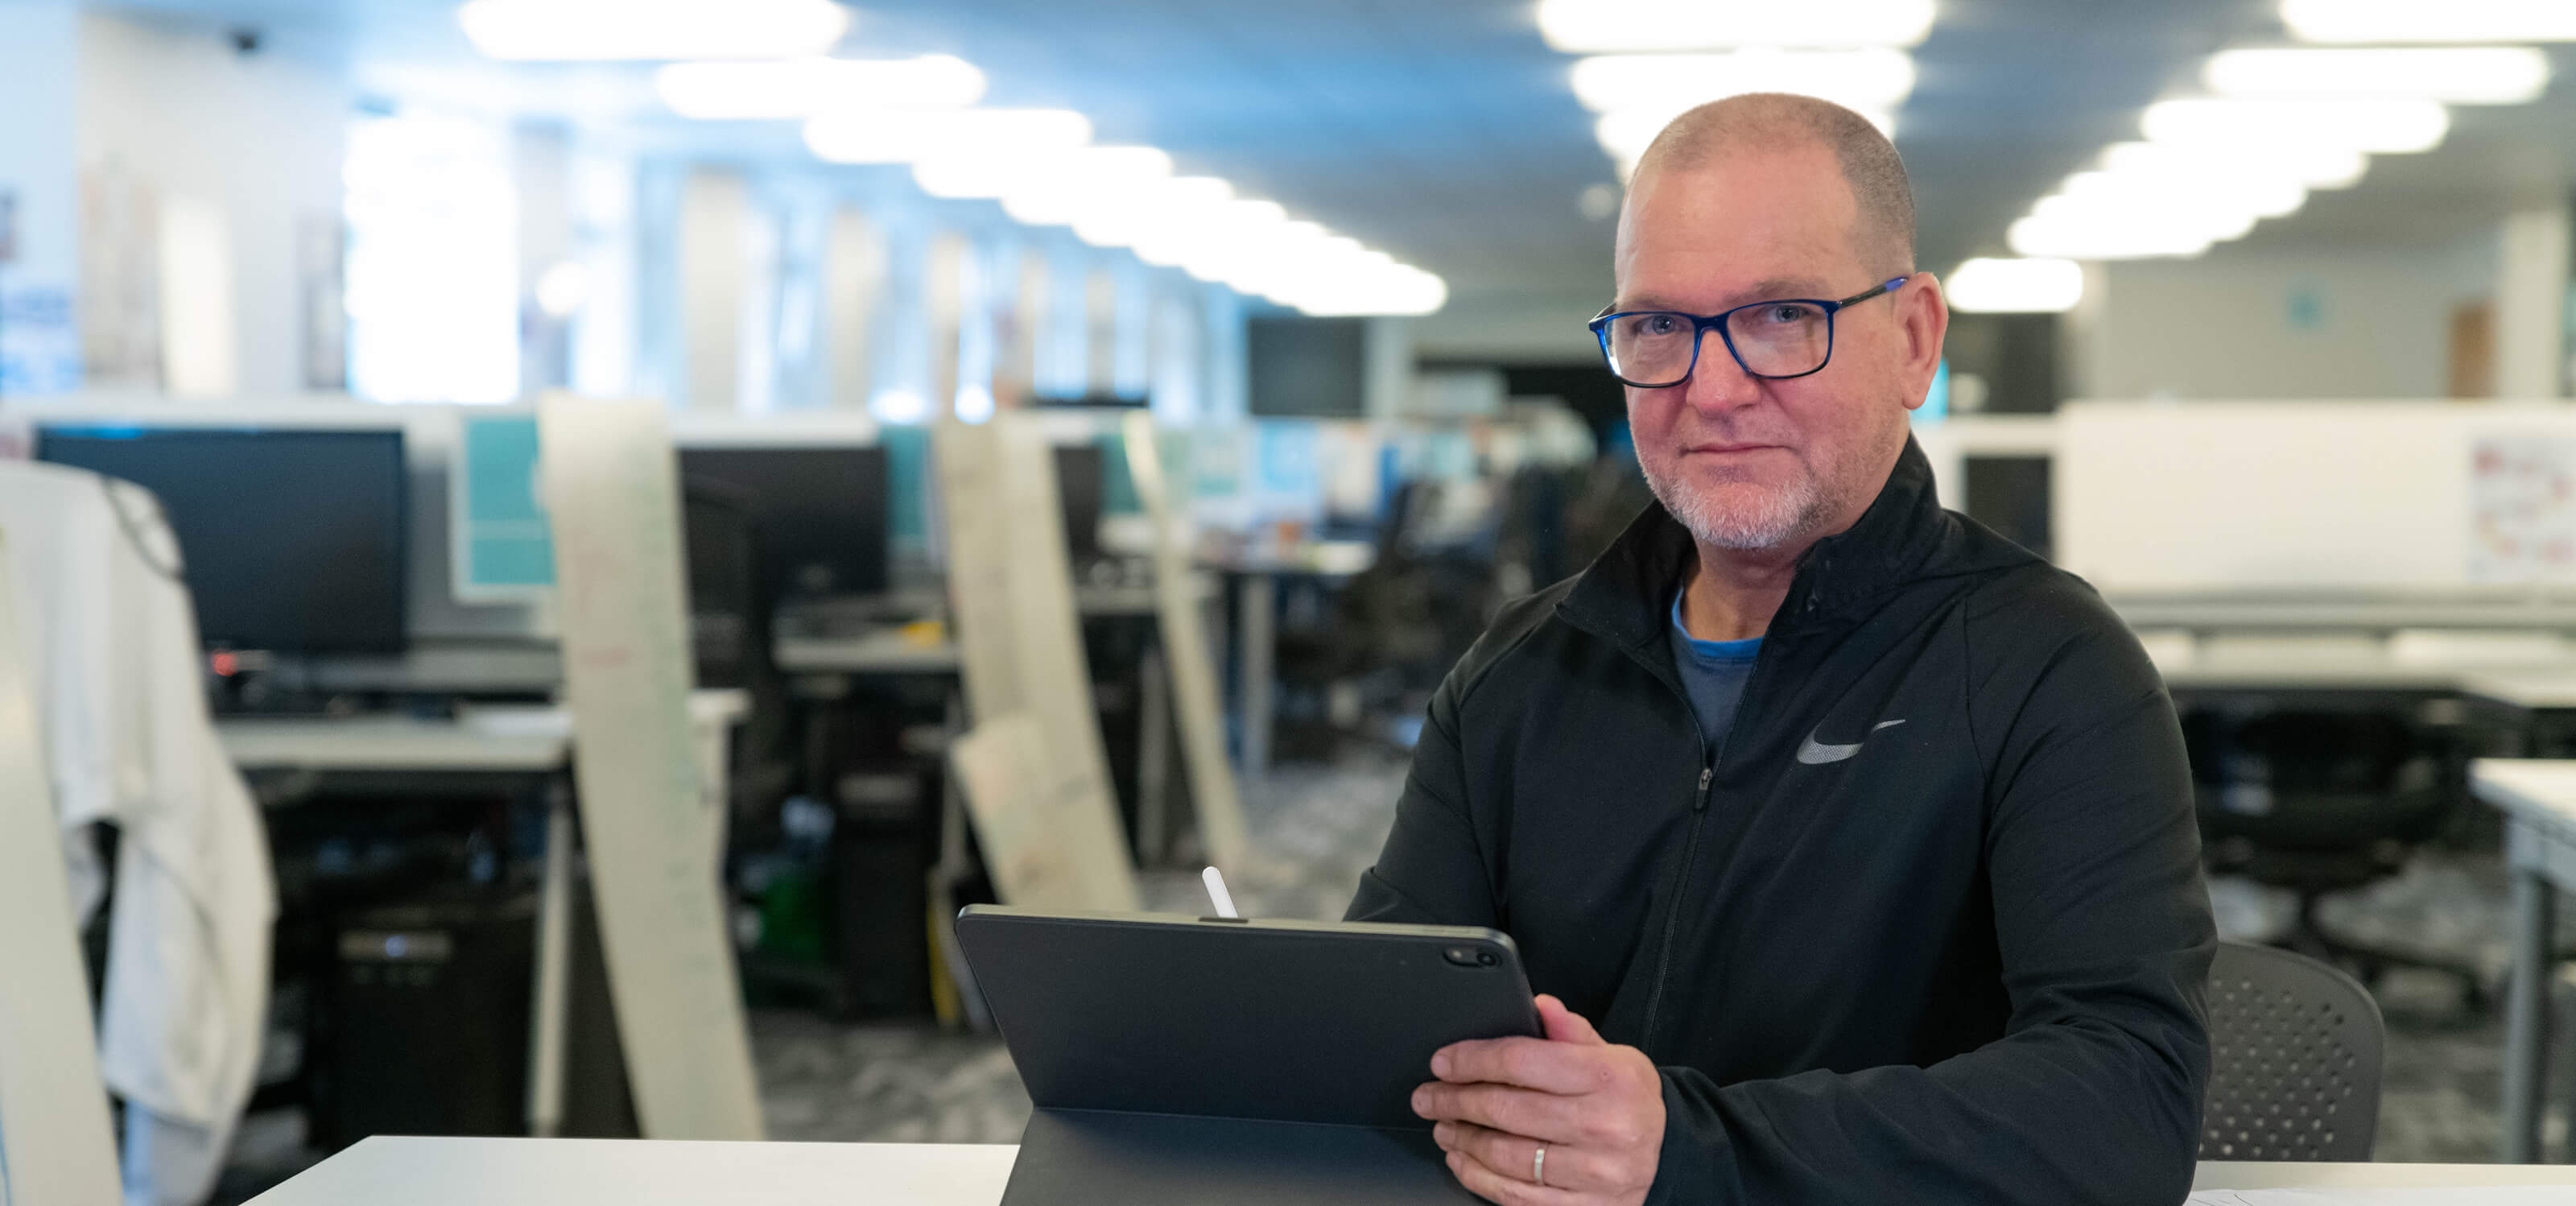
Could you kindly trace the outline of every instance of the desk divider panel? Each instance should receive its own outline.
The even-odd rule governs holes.
[[[117,1156],[90,1014],[87,980],[77,942],[48,765],[40,734],[32,667],[26,666],[7,540],[0,532],[0,970],[0,1125],[0,1206],[114,1206],[120,1199]]]
[[[709,845],[714,833],[701,785],[688,699],[691,688],[675,458],[661,403],[588,400],[551,393],[539,405],[544,489],[551,518],[567,698],[575,720],[578,795],[618,1027],[643,1131],[656,1139],[760,1139],[763,1129],[730,940]]]

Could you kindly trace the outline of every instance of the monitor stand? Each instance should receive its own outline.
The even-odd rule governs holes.
[[[1428,1129],[1401,1129],[1139,1113],[1040,1108],[1025,1130],[1002,1206],[1198,1206],[1220,1202],[1233,1206],[1451,1206],[1481,1202],[1450,1175]]]

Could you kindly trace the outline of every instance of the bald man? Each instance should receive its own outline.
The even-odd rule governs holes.
[[[1523,951],[1548,1037],[1463,1043],[1438,1052],[1415,1102],[1466,1188],[1511,1206],[1635,1203],[2176,1203],[2188,1192],[2208,1063],[2202,996],[2214,945],[2182,744],[2169,699],[2138,644],[2087,585],[1940,505],[1907,421],[1932,384],[1948,317],[1937,280],[1914,269],[1912,198],[1895,148],[1859,115],[1815,99],[1758,94],[1700,107],[1668,126],[1638,163],[1617,231],[1615,300],[1592,325],[1622,381],[1639,459],[1657,500],[1583,575],[1508,606],[1434,697],[1392,832],[1348,913],[1355,920],[1486,925],[1511,933]]]

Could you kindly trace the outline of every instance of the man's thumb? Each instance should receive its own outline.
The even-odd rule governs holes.
[[[1545,1035],[1549,1040],[1587,1045],[1608,1045],[1588,1021],[1565,1007],[1561,1001],[1551,995],[1541,994],[1535,998]]]

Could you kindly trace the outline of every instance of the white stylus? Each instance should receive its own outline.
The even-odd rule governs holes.
[[[1205,868],[1202,878],[1218,917],[1231,919],[1239,916],[1219,869],[1212,865]]]

